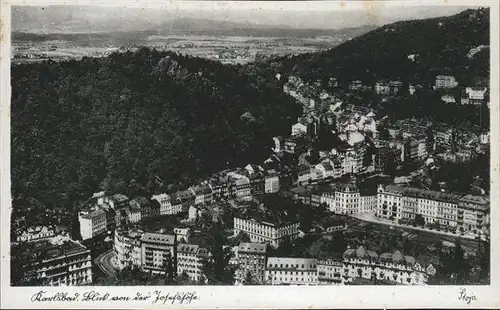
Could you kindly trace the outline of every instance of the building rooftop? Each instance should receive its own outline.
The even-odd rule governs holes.
[[[174,243],[174,238],[176,238],[172,235],[153,233],[144,233],[142,237],[142,242],[154,243],[158,243],[168,245],[173,245]]]
[[[149,201],[143,196],[138,196],[140,197],[136,197],[130,201],[130,205],[133,206],[140,207],[144,207],[149,205]]]
[[[364,259],[377,259],[378,257],[377,253],[373,251],[369,250],[368,250],[363,246],[359,246],[356,250],[352,249],[349,249],[344,252],[343,257],[347,258],[352,257],[354,257]]]
[[[176,234],[185,235],[189,233],[190,232],[190,228],[174,228],[174,233]]]
[[[83,218],[90,219],[100,216],[104,215],[106,214],[104,210],[99,208],[92,208],[94,209],[83,211],[82,210],[79,214],[79,216]]]
[[[75,241],[68,238],[53,237],[53,238],[36,241],[31,242],[24,244],[22,249],[23,255],[31,259],[51,260],[60,257],[82,253],[89,251],[86,247],[79,243]]]
[[[285,211],[280,211],[270,210],[266,209],[262,204],[258,206],[250,206],[247,208],[242,210],[239,214],[234,216],[240,218],[249,220],[253,220],[260,223],[265,225],[278,227],[297,222],[294,217],[289,214]]]
[[[489,203],[490,203],[488,198],[484,196],[481,196],[469,194],[461,198],[460,201],[473,203],[481,205],[489,205]]]
[[[240,243],[238,250],[240,252],[249,252],[261,254],[265,254],[267,249],[267,245],[266,244],[252,243]]]
[[[314,258],[302,258],[280,257],[269,257],[267,262],[266,269],[278,269],[297,270],[299,271],[304,270],[316,270],[317,264],[318,264],[318,260]]]
[[[389,185],[384,188],[385,193],[386,192],[417,198],[434,200],[446,202],[458,202],[460,196],[456,194],[436,191],[427,190],[409,187],[403,187],[395,185]]]
[[[119,202],[123,202],[128,200],[128,197],[122,194],[115,194],[113,195],[108,197],[108,199],[119,203]]]
[[[186,190],[182,191],[178,191],[172,194],[171,195],[171,200],[173,201],[177,200],[184,201],[192,199],[194,199],[194,194],[189,190]]]
[[[193,187],[193,190],[196,196],[197,195],[203,195],[210,194],[212,193],[212,189],[211,191],[210,187],[203,185],[200,185]]]
[[[162,193],[163,194],[154,195],[150,198],[153,200],[157,200],[158,201],[166,199],[170,200],[170,196],[168,194]]]
[[[199,247],[198,245],[188,244],[178,244],[177,246],[177,250],[179,253],[196,254],[198,251]]]

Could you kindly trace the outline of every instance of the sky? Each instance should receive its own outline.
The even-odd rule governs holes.
[[[69,28],[81,24],[110,25],[110,27],[126,27],[131,28],[121,30],[141,30],[152,28],[166,21],[181,18],[205,19],[282,27],[328,29],[337,29],[349,27],[357,27],[365,25],[381,25],[401,20],[418,19],[456,14],[468,8],[474,8],[478,6],[467,6],[462,2],[431,2],[425,6],[418,2],[407,1],[403,2],[391,1],[382,2],[370,1],[361,2],[355,1],[294,1],[290,2],[266,1],[244,1],[240,2],[226,1],[122,1],[118,0],[103,2],[99,5],[94,1],[78,1],[78,5],[47,5],[62,3],[62,1],[36,1],[30,0],[30,7],[22,6],[12,6],[12,24],[13,30],[42,27],[52,24],[57,26],[62,23]],[[34,3],[39,5],[33,8]]]

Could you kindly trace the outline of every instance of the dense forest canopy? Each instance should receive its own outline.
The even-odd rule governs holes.
[[[475,10],[470,9],[452,16],[418,20],[402,21],[383,26],[326,51],[318,53],[311,53],[285,57],[275,59],[271,64],[283,72],[297,74],[307,80],[323,79],[332,76],[338,78],[341,83],[345,84],[353,80],[360,80],[369,85],[373,85],[379,79],[400,79],[407,82],[426,84],[433,84],[437,74],[450,74],[455,76],[462,85],[469,85],[474,83],[476,78],[489,78],[489,8]],[[470,50],[483,45],[487,47],[477,52],[473,57],[468,57]],[[413,60],[407,56],[415,55]],[[261,66],[270,65],[266,63]]]
[[[48,206],[70,205],[86,197],[101,186],[108,191],[132,194],[152,192],[168,185],[172,188],[185,186],[216,171],[265,159],[272,136],[286,133],[301,111],[282,91],[278,82],[257,77],[258,72],[245,72],[243,67],[232,67],[208,60],[142,48],[138,52],[116,53],[107,58],[85,58],[80,61],[58,62],[44,62],[36,64],[12,65],[12,190],[15,201],[21,205],[36,202]]]

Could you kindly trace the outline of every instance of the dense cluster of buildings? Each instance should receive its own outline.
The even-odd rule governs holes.
[[[488,230],[489,224],[489,201],[485,196],[469,195],[459,195],[455,194],[408,187],[401,187],[394,185],[379,186],[377,196],[376,216],[397,221],[401,220],[412,221],[419,215],[424,219],[425,223],[437,224],[457,231],[475,234],[476,235]]]
[[[114,251],[116,255],[116,266],[120,269],[128,267],[138,268],[148,273],[155,274],[166,274],[171,267],[178,274],[186,273],[192,281],[197,282],[201,280],[202,273],[202,260],[208,257],[209,253],[207,249],[194,244],[178,243],[179,238],[176,234],[154,233],[146,232],[133,228],[125,230],[116,228],[114,238]]]
[[[96,193],[77,214],[82,240],[113,233],[116,268],[135,267],[151,274],[175,273],[188,275],[196,284],[203,280],[203,261],[210,256],[209,250],[194,242],[190,243],[191,233],[189,228],[177,227],[169,234],[162,232],[146,232],[128,225],[163,216],[185,215],[184,223],[193,223],[207,212],[214,222],[220,222],[226,208],[232,207],[234,212],[233,230],[235,236],[245,233],[251,241],[240,244],[235,251],[236,283],[248,284],[294,285],[349,284],[360,278],[407,285],[423,285],[436,273],[434,264],[426,258],[403,255],[400,251],[379,254],[364,247],[346,250],[342,257],[310,258],[268,257],[269,249],[278,247],[286,241],[292,241],[304,234],[299,228],[299,220],[287,209],[255,202],[260,195],[276,193],[289,188],[292,183],[300,186],[292,190],[295,199],[312,206],[324,206],[332,213],[352,216],[372,212],[379,218],[407,225],[438,225],[454,233],[465,233],[478,236],[489,230],[489,199],[480,195],[459,195],[445,192],[420,189],[404,185],[365,186],[355,175],[372,176],[385,170],[388,160],[397,166],[406,162],[417,163],[428,167],[435,166],[434,158],[455,161],[466,161],[485,150],[489,143],[489,133],[479,133],[413,119],[399,120],[387,125],[387,137],[381,137],[380,127],[387,119],[377,115],[372,109],[345,104],[342,99],[325,91],[321,80],[310,85],[291,75],[283,90],[302,104],[304,113],[292,127],[289,137],[273,137],[272,155],[262,163],[218,172],[207,179],[186,189],[168,193],[158,193],[149,198],[141,196],[130,199],[122,194],[107,195],[103,192]],[[34,227],[17,233],[16,240],[26,245],[26,252],[18,253],[18,257],[27,256],[25,278],[40,281],[47,285],[71,285],[92,283],[90,251],[79,243],[66,238],[56,237],[53,227]],[[383,96],[394,96],[404,88],[402,81],[377,81],[374,87],[376,94]],[[434,89],[443,92],[443,100],[452,103],[454,98],[446,92],[459,84],[452,76],[437,76]],[[486,100],[487,88],[466,87],[464,91],[470,105]],[[345,229],[344,223],[315,223],[314,232],[322,234]],[[349,91],[371,88],[361,81],[350,81]],[[321,135],[326,132],[339,139],[334,143],[321,141]],[[329,88],[337,88],[337,80],[331,77],[327,82]],[[420,86],[409,85],[409,91],[412,95]],[[348,180],[340,182],[347,174]]]
[[[378,254],[372,250],[367,250],[365,246],[360,246],[356,249],[347,249],[341,257],[321,258],[267,257],[266,245],[255,243],[241,243],[237,250],[238,269],[236,283],[245,283],[249,279],[252,284],[281,285],[349,285],[361,277],[374,282],[379,281],[403,285],[425,285],[431,277],[436,274],[435,263],[430,258],[423,256],[415,258],[401,253],[397,250],[391,253]]]
[[[295,191],[295,198],[306,204],[318,206],[325,205],[329,211],[336,214],[351,215],[358,215],[372,212],[379,218],[388,219],[397,223],[410,224],[415,223],[416,216],[421,216],[424,224],[439,226],[455,233],[465,233],[471,235],[487,234],[489,227],[489,213],[490,203],[488,198],[483,195],[461,195],[445,192],[421,189],[403,185],[380,185],[374,190],[373,185],[367,186],[360,185],[353,176],[347,182],[340,182],[325,186],[318,186],[310,190],[306,188]]]

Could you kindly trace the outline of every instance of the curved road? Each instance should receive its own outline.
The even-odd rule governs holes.
[[[111,277],[115,277],[117,276],[117,272],[116,270],[111,262],[112,259],[114,258],[115,254],[113,250],[111,250],[96,258],[95,261],[96,265],[108,276]]]

